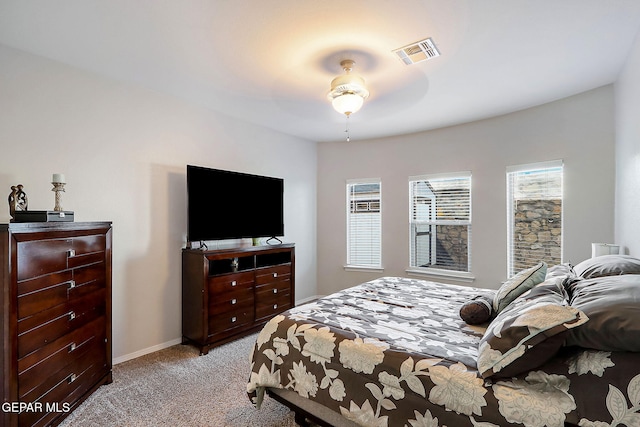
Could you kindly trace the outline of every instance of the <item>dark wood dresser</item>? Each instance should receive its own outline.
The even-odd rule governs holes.
[[[184,249],[182,255],[182,325],[183,343],[190,343],[200,348],[201,354],[207,354],[210,348],[256,331],[275,315],[295,306],[295,251],[293,243],[281,245],[248,247],[214,250]]]
[[[2,382],[0,420],[1,426],[35,426],[56,425],[99,386],[112,382],[111,301],[112,230],[110,222],[47,222],[0,224],[0,282],[2,287],[0,295],[2,342],[0,360]]]

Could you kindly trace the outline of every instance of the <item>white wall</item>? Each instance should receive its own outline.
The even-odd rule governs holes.
[[[616,242],[622,246],[625,253],[640,257],[640,191],[640,33],[639,33],[625,66],[615,86],[616,110],[616,219],[615,235]]]
[[[352,178],[382,178],[383,263],[385,275],[403,276],[408,265],[408,176],[461,171],[472,171],[472,271],[476,279],[472,286],[497,288],[506,277],[506,183],[505,170],[506,166],[559,159],[563,159],[565,164],[564,233],[564,261],[576,263],[590,256],[591,242],[611,242],[614,234],[614,148],[613,87],[608,86],[534,108],[490,119],[448,128],[397,137],[358,141],[357,134],[352,134],[351,142],[321,143],[318,149],[318,289],[322,295],[380,276],[380,273],[345,272],[343,267],[346,259],[345,226],[345,181]]]
[[[52,173],[65,173],[68,183],[62,201],[64,209],[75,211],[76,221],[108,220],[113,222],[113,355],[118,358],[181,339],[181,250],[186,240],[186,163],[281,177],[285,179],[285,242],[296,242],[296,296],[299,300],[316,295],[316,144],[226,117],[168,96],[108,79],[0,45],[0,188],[9,194],[11,185],[24,184],[31,210],[53,209],[54,197],[50,183]],[[9,221],[8,204],[0,212],[0,223]]]

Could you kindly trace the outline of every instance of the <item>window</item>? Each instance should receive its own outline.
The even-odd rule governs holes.
[[[562,191],[563,169],[562,161],[550,162],[517,166],[507,168],[508,249],[508,278],[524,269],[533,266],[544,260],[548,265],[561,264],[562,254]]]
[[[379,179],[347,181],[347,266],[351,267],[374,268],[381,268],[381,183]]]
[[[420,268],[431,268],[462,272],[470,272],[471,212],[471,172],[462,172],[453,174],[412,177],[409,179],[410,195],[410,267]]]

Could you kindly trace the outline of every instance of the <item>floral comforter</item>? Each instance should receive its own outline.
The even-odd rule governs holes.
[[[512,425],[531,427],[561,427],[566,424],[587,427],[640,426],[640,355],[636,353],[608,352],[566,347],[553,359],[535,370],[509,379],[483,379],[478,373],[476,365],[478,344],[483,335],[483,328],[469,326],[459,318],[460,305],[482,292],[478,289],[405,278],[386,277],[362,284],[288,311],[273,318],[258,335],[252,357],[252,370],[247,388],[250,399],[259,407],[266,387],[290,389],[331,409],[362,426],[433,427],[502,427]]]

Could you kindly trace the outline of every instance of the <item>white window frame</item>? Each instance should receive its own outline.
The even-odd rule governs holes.
[[[365,179],[350,179],[346,181],[346,265],[343,267],[348,271],[383,271],[382,262],[382,185],[381,178],[369,178]],[[352,236],[352,231],[351,202],[358,203],[358,200],[352,197],[352,188],[356,185],[366,185],[369,184],[376,184],[379,186],[378,205],[378,224],[373,223],[371,227],[372,236],[361,236],[365,244],[374,245],[372,251],[371,262],[358,262],[361,260],[354,259]]]
[[[560,196],[562,204],[561,217],[560,257],[562,262],[564,255],[564,164],[563,160],[554,160],[550,161],[510,166],[506,168],[506,181],[507,193],[506,197],[507,203],[507,277],[511,277],[518,273],[514,264],[515,249],[513,243],[515,228],[514,198],[511,179],[513,174],[520,173],[556,169],[561,168],[560,183]]]
[[[461,171],[461,172],[433,174],[414,176],[410,176],[408,180],[409,188],[409,249],[409,268],[405,271],[411,275],[430,277],[437,279],[447,278],[469,283],[475,279],[471,271],[472,261],[472,200],[472,175],[470,171]],[[466,225],[468,229],[467,252],[467,271],[461,271],[451,270],[434,267],[420,267],[414,265],[415,255],[414,232],[415,224],[419,223],[413,220],[413,182],[420,181],[453,179],[456,178],[469,178],[469,220],[438,220],[428,221],[436,225]]]

